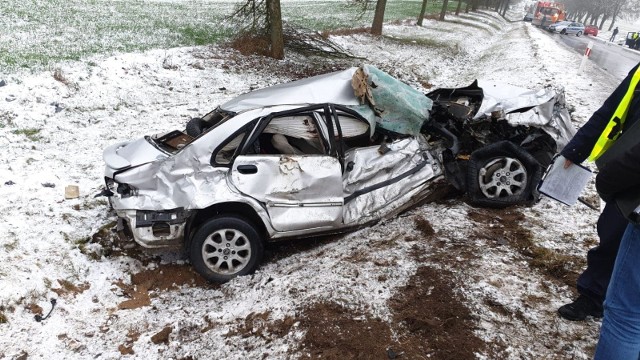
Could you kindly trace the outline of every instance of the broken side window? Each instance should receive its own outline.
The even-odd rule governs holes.
[[[309,155],[316,155],[327,154],[327,150],[319,131],[316,119],[313,112],[300,113],[300,114],[282,116],[272,118],[250,148],[256,154]]]

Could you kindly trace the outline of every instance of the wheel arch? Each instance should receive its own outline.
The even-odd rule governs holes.
[[[256,226],[256,229],[261,236],[263,242],[266,242],[269,233],[263,219],[252,206],[246,203],[238,202],[225,202],[212,205],[206,208],[197,211],[188,221],[185,230],[185,249],[189,249],[194,235],[203,223],[212,218],[221,215],[235,216],[245,220]]]
[[[486,146],[475,151],[471,155],[469,160],[467,176],[467,197],[472,205],[493,208],[501,208],[513,205],[533,205],[539,198],[539,194],[537,190],[537,185],[541,178],[542,174],[542,167],[539,163],[528,151],[508,140],[504,140]],[[477,182],[477,175],[483,161],[502,156],[514,157],[520,160],[526,168],[528,173],[527,188],[523,196],[510,198],[496,199],[490,199],[480,195],[480,191]]]

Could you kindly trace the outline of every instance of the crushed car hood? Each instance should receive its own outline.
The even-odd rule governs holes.
[[[152,145],[145,138],[141,138],[130,142],[124,142],[113,145],[106,148],[103,153],[103,159],[106,164],[106,176],[112,177],[115,172],[144,164],[165,158],[169,156]]]
[[[474,119],[490,116],[496,111],[501,112],[508,123],[515,126],[520,125],[537,127],[542,129],[551,136],[557,142],[557,151],[560,151],[573,136],[576,131],[571,122],[571,118],[566,105],[563,88],[546,87],[536,91],[505,84],[486,81],[479,81],[478,83],[484,93],[484,97],[479,109],[475,115]]]

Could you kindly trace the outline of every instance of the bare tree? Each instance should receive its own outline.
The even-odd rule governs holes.
[[[238,30],[238,34],[250,37],[250,38],[268,42],[269,48],[267,52],[270,56],[279,59],[284,59],[284,44],[283,27],[280,4],[280,0],[245,0],[245,2],[236,6],[235,10],[227,19],[235,23]]]
[[[440,21],[444,21],[445,19],[445,15],[447,10],[448,4],[448,0],[443,0],[443,5],[441,10],[439,19]]]
[[[268,30],[269,28],[271,51],[271,56],[276,59],[284,59],[284,43],[282,19],[280,4],[280,0],[266,0],[267,4],[267,21],[269,25]]]
[[[456,9],[455,14],[457,17],[460,13],[462,1],[460,0],[458,0],[458,3]]]
[[[362,16],[371,9],[374,3],[376,4],[375,8],[374,17],[371,29],[371,34],[376,35],[382,35],[382,30],[386,5],[386,0],[349,0],[350,3],[360,7],[360,16]]]
[[[421,9],[420,14],[417,20],[417,24],[418,26],[422,26],[423,24],[423,20],[425,15],[427,4],[427,0],[423,0],[423,1]]]
[[[602,29],[606,20],[611,19],[609,30],[613,29],[615,21],[624,7],[627,11],[633,13],[640,13],[640,8],[635,11],[634,12],[633,7],[638,7],[640,4],[639,0],[611,0],[607,1],[597,0],[565,0],[566,9],[571,15],[577,19],[582,19],[582,23],[588,23],[598,25]]]
[[[377,2],[372,25],[371,34],[376,35],[381,35],[382,31],[384,16],[386,5],[386,0],[378,0]]]

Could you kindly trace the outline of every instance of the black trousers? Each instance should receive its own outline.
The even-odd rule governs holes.
[[[597,222],[597,231],[599,238],[599,245],[589,250],[587,254],[587,267],[577,280],[577,289],[580,294],[589,298],[597,304],[602,305],[604,300],[613,269],[616,257],[622,236],[629,222],[621,215],[614,202],[606,204]]]

